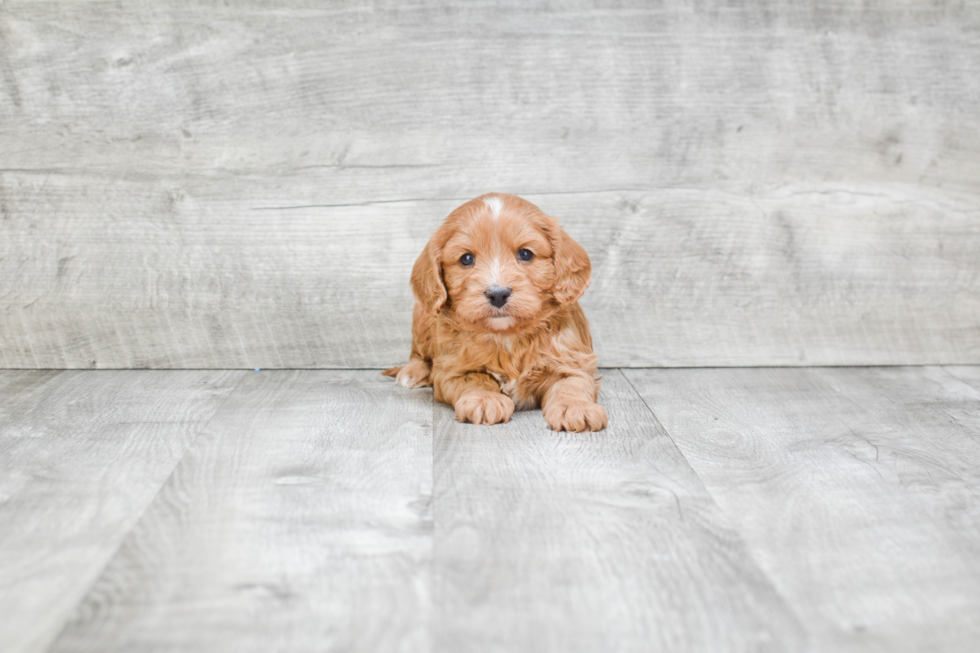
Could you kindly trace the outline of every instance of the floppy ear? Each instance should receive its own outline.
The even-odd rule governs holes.
[[[558,223],[554,221],[553,229],[549,229],[554,250],[553,259],[556,271],[556,275],[553,293],[560,306],[567,306],[577,301],[586,290],[591,280],[591,262],[584,248],[565,233]]]
[[[415,297],[428,313],[437,314],[441,311],[448,297],[447,291],[443,280],[440,259],[440,248],[433,237],[415,262],[411,278],[411,283]]]

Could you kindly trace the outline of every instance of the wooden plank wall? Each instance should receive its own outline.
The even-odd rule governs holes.
[[[980,363],[980,9],[960,2],[807,3],[775,1],[398,3],[394,2],[13,2],[0,3],[0,368],[374,367],[400,362],[407,357],[412,298],[407,283],[411,263],[438,222],[462,200],[493,190],[522,194],[559,218],[594,258],[595,280],[584,300],[604,366],[794,365]]]

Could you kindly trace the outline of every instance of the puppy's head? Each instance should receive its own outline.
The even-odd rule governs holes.
[[[490,194],[474,199],[454,210],[432,237],[413,268],[412,285],[416,298],[429,312],[451,311],[466,328],[494,332],[519,331],[535,324],[556,308],[575,303],[586,289],[591,279],[591,264],[583,248],[563,232],[557,220],[545,214],[532,204],[514,195]]]

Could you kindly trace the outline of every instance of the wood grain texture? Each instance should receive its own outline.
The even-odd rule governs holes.
[[[527,197],[558,217],[592,254],[595,281],[582,302],[591,323],[600,365],[669,366],[780,364],[967,363],[980,360],[980,261],[980,221],[967,202],[911,189],[881,188],[871,197],[845,190],[784,189],[770,195],[681,190]],[[277,213],[248,211],[259,200],[257,185],[211,201],[193,200],[194,207],[173,208],[165,225],[119,219],[110,231],[101,212],[90,214],[86,206],[60,207],[35,220],[9,221],[3,261],[9,301],[0,332],[0,365],[7,367],[307,367],[380,366],[404,362],[408,356],[412,299],[407,280],[413,263],[432,231],[457,201],[412,202],[354,207],[312,208]],[[42,194],[31,194],[24,205],[42,201]]]
[[[412,651],[428,649],[429,566],[431,562],[431,392],[410,393],[394,387],[376,372],[263,372],[249,375],[215,416],[106,569],[50,651]]]
[[[0,615],[0,648],[6,653],[36,653],[46,649],[189,446],[241,376],[242,372],[20,372],[0,371]]]
[[[723,510],[735,521],[752,554],[808,630],[813,651],[974,651],[980,636],[975,617],[980,609],[980,498],[980,392],[939,368],[694,370],[629,370],[625,372],[658,417]]]
[[[488,427],[459,424],[447,406],[436,405],[433,514],[434,520],[434,651],[795,651],[804,649],[802,630],[699,481],[645,405],[617,370],[605,376],[600,399],[611,416],[608,430],[593,434],[554,433],[544,424],[539,411],[516,413],[509,424]]]
[[[980,366],[909,368],[606,370],[601,399],[610,414],[610,429],[596,434],[554,434],[535,411],[518,413],[509,424],[491,427],[463,425],[426,390],[404,391],[371,371],[214,372],[198,371],[0,372],[0,648],[18,653],[49,651],[504,651],[975,651],[980,599]]]
[[[980,14],[961,3],[906,2],[899,7],[795,2],[621,3],[547,3],[375,4],[350,1],[333,3],[110,3],[6,2],[0,5],[0,367],[379,367],[403,361],[408,350],[411,299],[406,284],[411,264],[434,225],[457,203],[491,189],[522,194],[564,220],[596,262],[596,283],[586,300],[603,366],[980,363],[980,306],[976,294],[980,240]]]
[[[945,366],[943,369],[948,373],[978,390],[980,390],[980,366],[972,366],[963,365],[959,366]]]

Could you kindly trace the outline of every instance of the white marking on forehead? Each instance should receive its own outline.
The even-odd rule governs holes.
[[[492,278],[492,285],[497,286],[501,286],[500,281],[501,267],[499,258],[494,258],[490,266]]]
[[[499,215],[502,208],[502,199],[496,196],[488,197],[483,199],[484,204],[491,210],[493,218],[495,219],[499,218]]]

